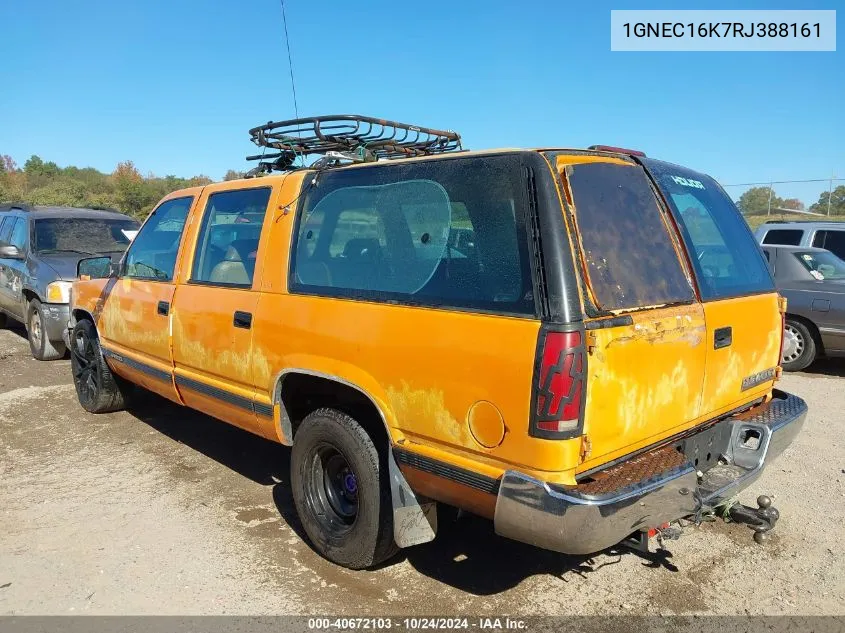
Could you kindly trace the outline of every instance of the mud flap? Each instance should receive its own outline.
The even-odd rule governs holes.
[[[389,450],[389,471],[393,511],[394,539],[399,548],[404,548],[429,542],[435,538],[437,530],[437,511],[436,502],[424,497],[416,495],[411,489],[394,458],[392,450]]]

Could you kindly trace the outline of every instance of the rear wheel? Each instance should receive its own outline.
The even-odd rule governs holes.
[[[125,407],[126,395],[132,386],[113,374],[104,360],[94,324],[89,319],[82,319],[75,324],[71,339],[71,361],[74,383],[80,405],[86,410],[92,413],[103,413],[121,410]]]
[[[808,327],[801,321],[787,318],[785,325],[782,364],[785,371],[799,371],[806,368],[815,360],[817,353],[816,342]]]
[[[320,409],[307,416],[296,433],[291,460],[293,498],[303,528],[317,551],[332,562],[353,569],[369,568],[382,562],[398,551],[393,539],[392,507],[386,468],[382,468],[378,451],[367,433],[355,419],[334,409]]]
[[[64,342],[60,341],[50,341],[47,335],[45,322],[44,309],[41,303],[38,299],[34,299],[30,302],[27,314],[27,329],[28,339],[33,357],[42,361],[59,359],[65,355],[66,349]]]

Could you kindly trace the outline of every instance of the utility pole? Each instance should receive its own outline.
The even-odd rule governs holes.
[[[767,215],[768,217],[771,213],[771,204],[773,193],[773,183],[770,183],[769,191],[769,195],[767,207]]]
[[[829,184],[829,193],[827,209],[827,215],[830,216],[831,208],[832,193],[833,183],[833,179],[836,177],[832,173],[831,178]]]

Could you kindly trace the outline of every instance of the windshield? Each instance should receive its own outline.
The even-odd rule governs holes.
[[[70,218],[52,218],[36,220],[34,224],[34,251],[42,253],[64,253],[95,254],[125,251],[131,240],[123,231],[136,231],[140,225],[135,221],[130,219]]]
[[[793,254],[809,272],[815,278],[819,280],[824,280],[845,279],[845,261],[828,251],[821,251],[817,252],[797,252]]]

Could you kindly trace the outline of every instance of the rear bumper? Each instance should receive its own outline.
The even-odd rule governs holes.
[[[495,530],[500,535],[550,550],[571,554],[590,554],[616,544],[637,531],[654,528],[717,506],[749,485],[759,476],[765,465],[782,453],[800,431],[807,413],[806,403],[798,397],[776,390],[771,401],[724,423],[730,425],[730,439],[722,450],[723,464],[714,465],[699,478],[695,465],[670,445],[637,456],[607,471],[608,475],[600,485],[590,484],[566,488],[554,486],[515,471],[507,471],[501,480],[495,511]]]

